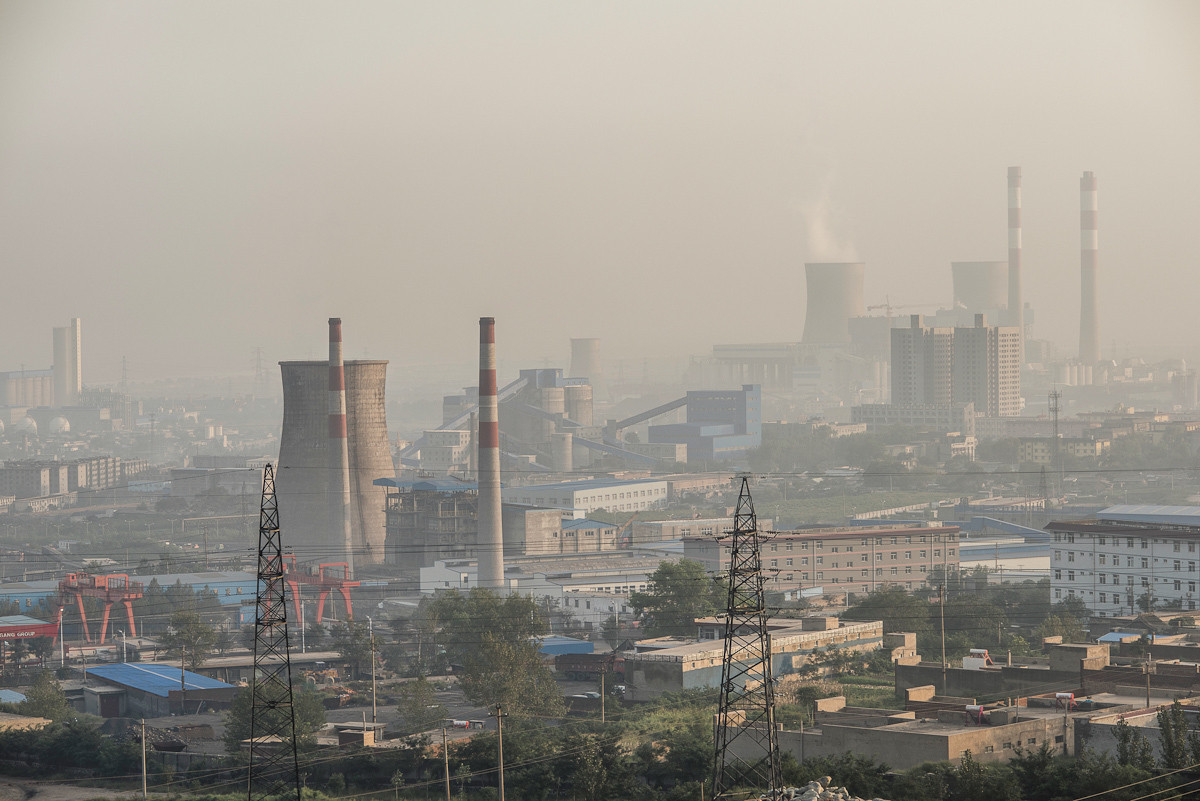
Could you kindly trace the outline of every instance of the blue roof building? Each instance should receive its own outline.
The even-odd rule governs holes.
[[[166,664],[134,662],[94,666],[86,669],[87,680],[98,679],[101,686],[85,686],[85,711],[105,717],[156,717],[171,714],[194,714],[204,709],[227,709],[239,688],[223,682]]]

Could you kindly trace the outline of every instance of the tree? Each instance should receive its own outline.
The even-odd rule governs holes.
[[[446,716],[445,707],[437,701],[433,686],[422,677],[402,684],[396,690],[396,702],[397,712],[406,731],[416,733],[429,729]]]
[[[247,687],[240,690],[234,697],[229,709],[225,714],[225,724],[226,728],[224,739],[226,750],[232,753],[238,752],[242,742],[250,737],[252,704],[252,688]],[[295,717],[295,730],[298,741],[305,741],[325,725],[325,710],[319,696],[314,692],[293,687],[293,706]],[[268,716],[283,716],[282,710],[275,709],[262,713]],[[275,719],[270,719],[267,723],[273,723]]]
[[[1171,706],[1160,708],[1157,713],[1159,728],[1161,763],[1164,770],[1177,770],[1190,765],[1190,754],[1189,729],[1187,719],[1179,701],[1175,700]]]
[[[563,711],[562,692],[548,668],[544,665],[536,643],[530,640],[506,641],[486,633],[478,648],[463,659],[463,669],[460,686],[468,700],[483,706],[502,705],[508,713],[516,716],[533,715],[558,715]]]
[[[420,609],[418,625],[427,631],[452,665],[461,668],[461,686],[468,699],[485,706],[501,704],[512,714],[558,714],[562,708],[561,693],[548,668],[543,664],[536,639],[546,628],[544,614],[530,597],[515,595],[501,597],[491,590],[476,588],[464,595],[455,591],[440,595]]]
[[[1117,741],[1117,760],[1119,764],[1133,767],[1146,771],[1153,771],[1155,767],[1155,760],[1152,748],[1144,734],[1129,726],[1123,718],[1118,721],[1114,731],[1114,735]]]
[[[841,617],[848,620],[862,621],[879,620],[883,622],[885,633],[902,632],[912,632],[920,636],[934,630],[934,622],[931,618],[931,613],[936,614],[937,609],[927,602],[916,598],[899,585],[887,584],[868,595],[867,598],[845,611]]]
[[[201,666],[211,654],[216,644],[217,633],[213,626],[203,621],[197,612],[184,610],[173,613],[170,619],[168,631],[160,637],[160,641],[170,655],[177,658],[182,658],[189,669],[194,670]]]
[[[73,717],[74,713],[67,700],[65,694],[56,678],[48,671],[41,671],[26,694],[26,699],[17,705],[17,709],[20,714],[58,721]]]
[[[726,589],[722,579],[709,576],[700,562],[682,558],[677,562],[664,562],[649,577],[646,592],[635,592],[630,597],[630,604],[643,618],[646,634],[651,637],[666,636],[692,636],[695,632],[695,619],[710,616],[726,604]]]

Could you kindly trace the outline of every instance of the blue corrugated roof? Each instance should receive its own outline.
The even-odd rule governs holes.
[[[1097,513],[1097,519],[1123,522],[1137,522],[1153,524],[1166,524],[1200,526],[1200,506],[1136,505],[1132,504],[1113,505]]]
[[[606,479],[590,479],[557,483],[530,485],[513,487],[512,490],[533,491],[558,490],[564,489],[578,491],[610,487],[654,483],[664,483],[665,479],[636,479],[628,480]]]
[[[5,703],[19,703],[26,700],[26,696],[19,692],[6,689],[0,689],[0,702]]]
[[[461,491],[477,491],[477,483],[464,481],[450,476],[416,480],[401,480],[393,478],[383,478],[375,479],[372,483],[378,486],[426,491],[450,492]]]
[[[169,692],[185,688],[196,690],[233,688],[232,685],[188,671],[182,671],[182,687],[180,669],[169,665],[134,663],[120,663],[88,667],[87,674],[162,697],[168,697]]]

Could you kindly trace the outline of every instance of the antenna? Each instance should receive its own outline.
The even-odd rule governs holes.
[[[264,469],[258,549],[258,587],[255,624],[254,667],[251,683],[252,704],[248,774],[248,801],[261,801],[266,798],[291,796],[300,801],[300,789],[287,623],[286,586],[273,467],[268,463]]]
[[[763,798],[776,799],[782,787],[779,753],[776,738],[770,640],[768,635],[759,536],[747,476],[743,476],[735,514],[730,553],[721,692],[717,722],[713,790],[714,800],[733,797],[735,787],[748,786]]]

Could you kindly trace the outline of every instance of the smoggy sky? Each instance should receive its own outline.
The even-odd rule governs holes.
[[[570,336],[600,336],[605,357],[706,353],[715,342],[798,341],[803,329],[805,260],[865,260],[867,303],[950,302],[950,260],[1006,259],[1006,167],[1024,167],[1024,292],[1037,311],[1036,335],[1054,338],[1067,356],[1077,349],[1079,280],[1078,180],[1083,170],[1095,170],[1099,183],[1102,351],[1196,354],[1200,335],[1200,4],[1192,2],[696,2],[159,2],[83,3],[0,1],[0,255],[6,296],[0,327],[0,370],[50,365],[51,327],[84,317],[87,382],[115,381],[125,354],[136,377],[245,372],[259,346],[268,359],[324,357],[326,316],[344,317],[347,357],[392,358],[391,382],[403,381],[404,364],[475,359],[478,316],[495,315],[502,359],[566,362]]]

